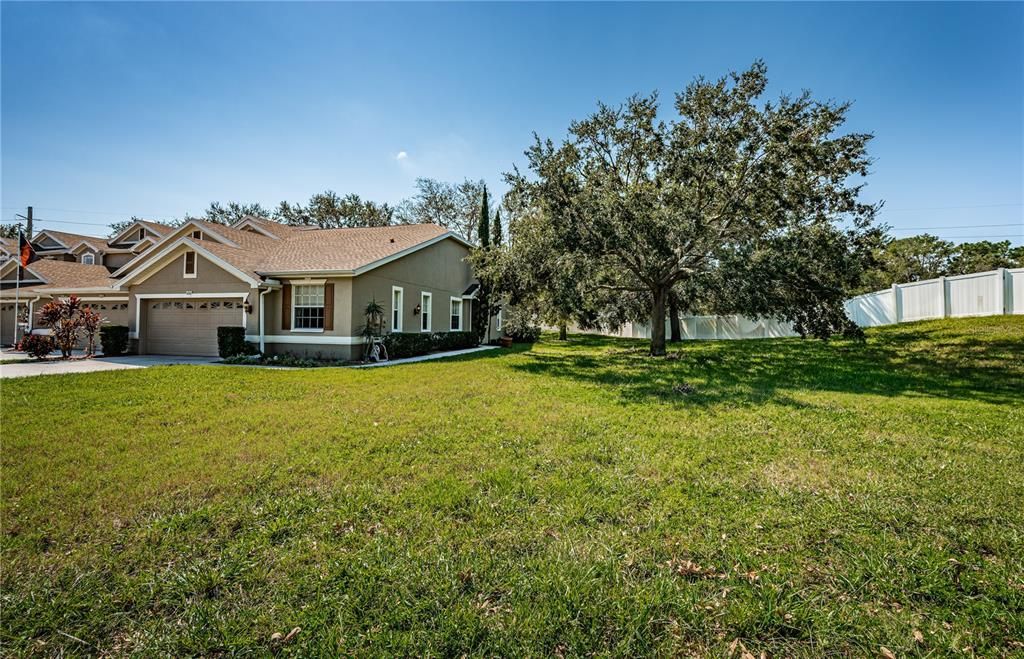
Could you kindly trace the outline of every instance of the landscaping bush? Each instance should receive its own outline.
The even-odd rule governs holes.
[[[473,347],[478,343],[473,332],[464,331],[462,332],[424,333],[392,333],[385,336],[384,341],[390,359],[396,359],[424,355],[434,351],[446,351]]]
[[[534,316],[523,311],[519,311],[513,308],[505,311],[503,322],[502,330],[504,334],[513,339],[513,341],[521,343],[533,343],[540,339],[541,329]]]
[[[250,344],[245,341],[245,328],[234,326],[222,326],[217,328],[218,348],[218,353],[221,358],[227,358],[239,355],[246,355],[257,354],[258,350],[254,345]]]
[[[17,349],[28,354],[31,357],[38,359],[44,358],[55,348],[55,344],[52,338],[48,335],[28,334],[21,338],[17,345]]]
[[[129,327],[120,325],[105,325],[100,328],[100,340],[103,354],[106,356],[114,356],[123,354],[127,351],[129,339]]]

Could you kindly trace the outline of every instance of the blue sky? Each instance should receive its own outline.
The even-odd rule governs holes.
[[[666,101],[696,75],[716,77],[762,58],[768,63],[772,95],[809,89],[818,97],[854,101],[848,129],[873,132],[874,166],[866,197],[888,203],[881,218],[905,236],[926,228],[947,238],[1024,240],[1024,4],[371,4],[185,3],[33,4],[2,3],[2,220],[9,221],[31,203],[42,227],[103,234],[101,224],[135,215],[158,219],[199,212],[212,200],[258,201],[271,208],[280,200],[302,201],[324,188],[393,203],[412,193],[416,176],[453,180],[481,177],[500,190],[502,173],[519,162],[533,132],[560,139],[571,119],[585,117],[599,100],[618,103],[632,93],[659,90]]]

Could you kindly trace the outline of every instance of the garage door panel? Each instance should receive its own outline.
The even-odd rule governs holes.
[[[216,300],[196,298],[178,299],[145,300],[147,317],[145,351],[151,354],[163,354],[209,356],[217,356],[217,326],[242,326],[242,300]]]

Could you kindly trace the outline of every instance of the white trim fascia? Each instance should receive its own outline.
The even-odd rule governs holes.
[[[280,238],[260,226],[259,223],[255,221],[253,217],[247,216],[229,227],[233,229],[242,230],[247,226],[253,229],[258,233],[266,237],[276,240],[280,240]]]
[[[195,220],[190,221],[173,230],[165,236],[159,238],[154,247],[171,241],[179,234],[189,227],[203,231],[216,237],[218,242],[233,247],[240,247],[235,243],[227,239],[213,231],[211,231],[197,224]],[[154,250],[146,250],[112,273],[112,277],[117,277],[126,271],[131,269],[146,259],[151,258],[160,258],[159,256],[152,257],[151,252]],[[131,276],[132,273],[128,273],[126,277]],[[179,237],[179,243],[182,237]]]
[[[294,344],[335,345],[360,345],[365,343],[365,337],[359,336],[312,335],[270,335],[268,334],[263,337],[265,343]],[[253,342],[258,342],[260,337],[257,335],[246,335],[246,341]]]
[[[85,241],[81,241],[73,247],[69,249],[69,253],[74,254],[78,252],[81,247],[86,247],[95,254],[105,253],[107,249],[101,249],[94,246]]]
[[[34,238],[30,239],[30,243],[34,243],[39,237],[44,235],[54,241],[63,246],[63,249],[68,250],[71,248],[62,241],[50,234],[48,230],[44,229],[44,230],[38,232]],[[42,248],[37,251],[53,250],[60,248]]]
[[[13,264],[15,268],[20,267],[37,278],[36,280],[47,284],[49,281],[31,268],[31,266],[20,266],[20,260],[12,256],[0,266],[0,276],[5,273],[10,271],[7,268]],[[25,284],[26,281],[34,281],[32,280],[22,280],[20,284]]]
[[[122,241],[118,240],[127,233],[131,232],[134,228],[145,228],[149,233],[150,229],[146,227],[139,222],[134,222],[127,227],[120,233],[115,236],[107,241],[113,243],[118,243]],[[149,239],[149,236],[147,236],[141,240]],[[140,240],[135,242],[141,242]],[[129,242],[124,244],[130,244]]]
[[[248,292],[212,293],[190,293],[182,292],[180,293],[137,293],[133,296],[138,299],[170,299],[189,298],[191,299],[204,298],[216,299],[221,298],[244,298],[248,297]]]
[[[184,245],[190,247],[205,258],[242,280],[248,283],[255,288],[261,283],[234,266],[213,254],[190,239],[182,237],[157,254],[151,257],[151,262],[121,278],[115,286],[116,289],[123,289],[126,283],[150,269],[150,267],[160,262],[160,260],[169,255],[180,246]]]
[[[294,285],[326,285],[327,281],[326,278],[320,278],[316,279],[305,277],[307,278],[283,278],[287,284]]]
[[[122,293],[111,287],[87,287],[89,288],[81,287],[64,288],[52,287],[37,289],[41,293],[49,295],[74,295],[79,296],[79,293],[89,293],[102,294],[109,293],[113,294],[118,293]]]

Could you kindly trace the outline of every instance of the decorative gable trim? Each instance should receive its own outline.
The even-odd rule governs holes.
[[[166,236],[157,241],[154,247],[167,244],[183,236],[190,235],[192,231],[202,231],[204,236],[212,236],[218,242],[231,247],[239,247],[239,245],[210,229],[199,224],[195,220],[190,220]],[[145,251],[111,274],[114,278],[125,275],[134,270],[136,266],[150,258],[159,258],[159,256],[154,257],[151,253],[154,249]]]
[[[140,283],[159,270],[167,266],[175,256],[174,251],[182,247],[192,250],[244,282],[249,283],[251,287],[257,287],[261,282],[255,279],[233,265],[218,257],[190,238],[184,236],[154,255],[144,254],[149,259],[140,267],[119,280],[115,288],[119,290],[126,288],[130,283]]]

